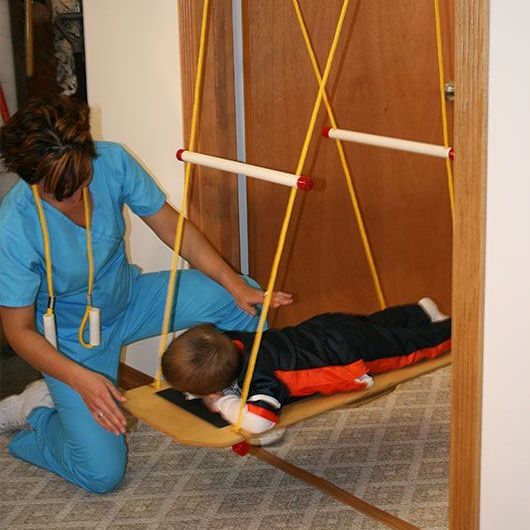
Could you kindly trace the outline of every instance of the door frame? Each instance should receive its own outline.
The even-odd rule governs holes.
[[[480,517],[480,479],[482,412],[484,316],[487,149],[489,30],[489,0],[455,0],[455,84],[457,92],[455,103],[454,138],[456,156],[454,166],[455,201],[453,241],[453,269],[452,292],[453,340],[450,475],[450,529],[478,530]]]

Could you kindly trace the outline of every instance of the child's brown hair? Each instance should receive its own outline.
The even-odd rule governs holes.
[[[232,340],[211,324],[204,324],[191,328],[171,342],[162,358],[162,371],[165,379],[172,387],[180,391],[187,392],[198,395],[205,395],[218,392],[232,384],[239,374],[241,363],[241,355]]]

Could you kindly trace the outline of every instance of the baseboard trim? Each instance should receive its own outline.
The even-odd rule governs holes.
[[[154,379],[150,376],[124,363],[120,362],[118,376],[119,384],[124,390],[128,390],[142,386],[152,383]]]

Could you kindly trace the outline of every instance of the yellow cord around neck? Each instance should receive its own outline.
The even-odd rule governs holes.
[[[83,336],[84,331],[92,305],[94,266],[92,247],[91,226],[90,205],[88,187],[84,187],[83,192],[84,215],[86,230],[86,240],[88,268],[87,306],[78,331],[78,338],[81,345],[86,348],[94,348],[91,344],[85,342]],[[53,315],[55,297],[53,285],[52,269],[52,265],[49,234],[43,208],[38,186],[35,183],[31,188],[36,205],[43,238],[44,253],[47,282],[48,295],[49,299],[46,315]]]
[[[88,266],[88,278],[87,299],[87,303],[84,315],[81,321],[78,331],[78,339],[81,345],[86,348],[93,348],[94,346],[84,341],[84,331],[92,306],[93,281],[94,271],[94,265],[92,248],[91,225],[90,205],[88,187],[83,188],[83,195],[84,213],[86,232],[86,242]]]
[[[54,302],[55,298],[54,293],[52,273],[51,255],[50,248],[49,235],[43,209],[38,186],[34,184],[31,188],[36,205],[40,222],[43,241],[46,273],[47,279],[48,301],[48,306],[46,314],[50,316],[54,314]]]

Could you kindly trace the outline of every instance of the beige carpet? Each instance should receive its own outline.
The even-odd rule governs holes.
[[[386,528],[314,489],[251,457],[240,458],[228,450],[213,450],[177,446],[166,437],[141,424],[137,430],[129,435],[129,465],[126,479],[119,490],[103,496],[89,494],[45,471],[16,460],[9,456],[6,449],[8,437],[0,437],[0,470],[1,494],[0,527],[8,529],[155,529],[215,530],[226,529],[262,530],[279,529],[381,529]],[[393,393],[361,407],[337,410],[292,427],[280,444],[269,449],[286,460],[326,478],[367,501],[424,529],[447,529],[448,492],[450,367],[405,384]]]

